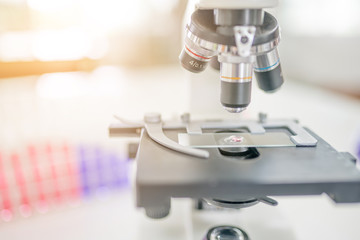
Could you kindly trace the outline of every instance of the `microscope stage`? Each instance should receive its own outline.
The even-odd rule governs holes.
[[[136,186],[137,202],[138,207],[151,208],[160,207],[171,198],[190,198],[235,199],[254,198],[268,196],[295,195],[318,195],[326,192],[335,202],[360,202],[360,172],[356,167],[355,160],[350,154],[338,152],[322,139],[312,132],[306,129],[310,134],[318,140],[317,145],[312,147],[286,147],[256,148],[259,156],[252,159],[246,159],[242,157],[230,156],[224,156],[217,147],[204,149],[210,153],[210,157],[206,159],[194,157],[171,150],[153,141],[144,128],[141,138],[137,158]],[[165,135],[176,142],[181,130],[164,130]],[[291,135],[286,129],[277,130]],[[278,131],[275,129],[268,129],[267,131]]]

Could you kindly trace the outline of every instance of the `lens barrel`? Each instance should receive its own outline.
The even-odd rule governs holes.
[[[225,109],[230,112],[235,113],[241,112],[241,111],[245,110],[248,105],[250,104],[251,98],[251,82],[229,82],[221,81],[221,102]]]
[[[204,71],[206,68],[210,59],[211,58],[202,57],[204,58],[197,57],[187,51],[186,46],[182,51],[179,57],[181,63],[183,67],[189,71],[194,73],[198,73]]]
[[[273,50],[264,54],[257,56],[255,65],[254,70],[257,81],[259,88],[266,92],[273,92],[279,89],[282,85],[284,81],[281,68],[280,60],[277,49],[275,47]]]
[[[270,93],[275,91],[279,89],[282,85],[284,81],[283,79],[281,67],[280,63],[277,67],[269,71],[261,72],[255,72],[255,74],[259,88],[266,92]]]
[[[194,73],[198,73],[204,71],[206,68],[211,59],[215,54],[215,52],[205,49],[191,41],[189,38],[186,38],[184,47],[179,57],[181,63],[183,67],[189,71]]]
[[[251,98],[251,93],[252,75],[253,69],[251,63],[235,63],[221,62],[221,78],[221,96],[220,96],[222,104],[226,110],[233,113],[237,113],[243,111],[250,104]]]

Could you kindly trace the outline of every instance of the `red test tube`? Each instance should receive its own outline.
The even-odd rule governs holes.
[[[14,174],[16,182],[20,195],[20,205],[19,209],[20,213],[23,217],[28,217],[32,214],[32,210],[29,201],[29,199],[26,184],[21,166],[19,159],[19,155],[15,153],[14,152],[11,156],[11,160],[13,167]]]
[[[77,176],[77,172],[75,167],[75,163],[71,158],[70,149],[68,145],[69,144],[64,143],[62,149],[66,166],[66,170],[68,177],[68,186],[69,192],[68,192],[70,200],[77,200],[79,196],[79,190]]]
[[[12,220],[13,216],[12,208],[12,204],[10,200],[8,186],[7,181],[4,170],[3,165],[3,157],[1,153],[0,155],[0,194],[2,197],[2,208],[0,212],[0,217],[1,215],[2,220],[7,222]]]
[[[55,163],[52,146],[48,143],[47,145],[46,143],[46,156],[49,162],[50,170],[51,174],[51,178],[53,185],[53,196],[57,202],[58,203],[60,203],[61,199],[61,194],[59,188],[58,176],[57,173]]]
[[[29,147],[28,145],[28,154],[29,158],[32,168],[33,176],[36,188],[37,194],[37,201],[36,206],[38,211],[42,213],[43,213],[47,212],[48,208],[48,204],[44,193],[43,182],[43,178],[41,175],[39,167],[38,156],[37,152],[34,146],[30,145]]]

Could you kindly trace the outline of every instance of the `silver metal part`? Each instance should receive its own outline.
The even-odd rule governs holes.
[[[161,123],[161,114],[157,113],[146,113],[144,117],[144,122],[147,123]]]
[[[289,138],[298,146],[316,146],[316,145],[318,141],[302,127],[297,123],[293,121],[269,121],[265,123],[264,122],[263,127],[268,128],[287,128],[291,131],[293,135]]]
[[[182,117],[181,122],[162,122],[160,113],[151,113],[144,116],[144,123],[128,121],[118,117],[116,118],[126,124],[112,124],[109,129],[111,136],[136,137],[140,137],[141,130],[145,128],[150,138],[159,144],[165,147],[178,152],[192,156],[202,158],[209,158],[209,151],[191,148],[193,147],[214,148],[218,147],[231,149],[235,149],[251,147],[264,147],[262,148],[277,147],[306,146],[316,146],[317,140],[295,121],[269,121],[263,117],[261,122],[251,121],[190,121],[190,115],[187,114]],[[243,128],[247,129],[250,133],[203,133],[203,130],[210,129],[238,129]],[[170,139],[164,134],[164,130],[172,130],[181,129],[186,129],[187,133],[180,133],[178,136],[179,143]],[[281,132],[267,132],[266,128],[272,129],[277,128],[284,128],[289,130],[293,135],[289,136]],[[233,136],[235,138],[240,137],[244,140],[240,142],[223,141],[225,139]]]
[[[222,53],[230,53],[237,54],[238,51],[237,46],[230,45],[226,45],[209,41],[201,38],[197,36],[190,31],[189,26],[187,26],[186,29],[186,38],[184,39],[188,39],[191,41],[195,44],[203,48],[211,51],[215,51],[217,54]],[[256,45],[251,46],[251,54],[257,54],[269,51],[278,46],[280,42],[280,38],[277,38],[267,42]]]
[[[211,59],[216,53],[213,51],[206,48],[204,48],[197,44],[193,42],[190,38],[186,38],[184,47],[179,57],[180,60],[183,67],[188,70],[192,72],[197,73],[202,71],[205,70],[208,64]]]
[[[185,113],[180,116],[182,122],[185,123],[189,123],[191,118],[190,117],[190,113]]]
[[[280,132],[270,132],[259,135],[259,134],[254,135],[250,133],[211,133],[195,134],[179,133],[178,138],[179,144],[183,146],[199,148],[222,148],[255,147],[267,148],[268,147],[295,147],[296,145],[292,142],[287,134]]]
[[[217,226],[219,227],[215,227],[209,230],[204,239],[205,240],[249,240],[248,236],[247,235],[244,231],[239,228],[231,226]]]
[[[278,204],[279,203],[275,200],[269,197],[261,197],[263,198],[258,198],[259,201],[266,204],[273,206],[277,206]]]
[[[221,102],[224,108],[228,111],[232,113],[237,113],[243,111],[250,104],[251,98],[251,84],[253,71],[253,67],[252,63],[253,59],[249,56],[237,56],[225,55],[221,54],[223,55],[219,55],[220,66],[221,92],[220,96]]]
[[[197,149],[194,149],[182,146],[166,137],[163,131],[162,125],[160,121],[159,123],[147,123],[145,124],[145,128],[147,132],[151,138],[153,140],[159,144],[163,146],[178,152],[189,155],[201,158],[208,158],[210,154],[206,151]]]
[[[203,199],[209,204],[220,208],[225,208],[238,209],[250,207],[255,205],[261,202],[268,205],[273,206],[277,206],[278,202],[275,200],[271,198],[267,197],[262,197],[260,198],[248,198],[232,200],[216,199],[211,199],[207,198]]]
[[[235,24],[231,27],[227,27],[230,29],[229,34],[222,36],[222,33],[217,32],[221,26],[212,25],[211,13],[204,13],[204,11],[198,11],[193,14],[192,21],[186,26],[185,33],[185,43],[188,40],[201,47],[211,51],[215,51],[216,54],[223,53],[232,53],[236,55],[238,51],[235,40],[233,26],[247,26],[240,24]],[[264,24],[261,26],[257,26],[256,32],[251,50],[252,54],[262,53],[269,51],[278,45],[280,40],[279,27],[275,18],[270,13],[264,12]]]
[[[234,30],[235,41],[237,46],[238,54],[243,57],[246,57],[250,55],[253,42],[256,30],[255,26],[234,26],[233,30]]]
[[[215,199],[209,199],[205,198],[204,200],[210,205],[220,208],[237,209],[245,208],[253,206],[260,202],[255,198],[251,198],[235,201],[227,201]]]
[[[244,128],[248,129],[250,133],[255,134],[262,134],[266,132],[265,128],[273,129],[276,128],[284,128],[289,130],[292,134],[289,138],[298,146],[316,146],[317,140],[306,130],[299,124],[292,120],[267,120],[266,122],[262,123],[257,122],[253,121],[237,121],[239,122],[234,121],[208,122],[193,122],[193,124],[199,124],[202,129],[212,129],[216,128],[221,129],[225,129]]]
[[[253,54],[259,54],[270,51],[278,46],[280,42],[280,38],[277,38],[273,40],[266,43],[261,44],[257,45],[254,45],[251,50]]]
[[[154,219],[160,219],[165,217],[169,215],[171,207],[171,199],[169,198],[164,201],[160,203],[157,203],[160,205],[153,207],[145,208],[145,212],[148,217]]]
[[[272,70],[276,68],[280,63],[280,59],[277,48],[274,48],[274,49],[266,53],[259,55],[257,55],[256,60],[254,67],[254,70],[257,72],[263,72]]]
[[[198,60],[205,61],[207,62],[210,61],[211,57],[215,55],[215,51],[213,51],[209,49],[204,48],[196,44],[192,41],[190,39],[186,38],[185,41],[185,51],[194,58]]]
[[[202,134],[202,131],[201,126],[200,126],[197,124],[189,123],[186,125],[186,129],[187,133],[196,134]]]
[[[258,25],[262,25],[264,20],[264,13],[262,9],[239,9],[235,10],[231,9],[214,9],[214,17],[215,23],[216,25],[225,26],[243,25],[245,26],[254,25],[254,26]]]
[[[221,81],[230,82],[250,82],[252,79],[253,69],[252,64],[251,62],[233,63],[220,61],[221,65],[220,76]]]
[[[259,123],[265,123],[267,120],[267,114],[265,113],[260,112],[258,115],[259,119]]]
[[[246,111],[246,107],[224,107],[224,109],[231,113],[240,113],[244,111],[245,109]]]
[[[280,39],[279,27],[275,18],[270,14],[261,9],[225,9],[208,10],[198,9],[192,14],[191,21],[186,27],[185,47],[180,56],[181,62],[184,68],[192,72],[197,73],[203,71],[206,67],[211,57],[217,56],[220,63],[221,95],[221,102],[225,109],[232,113],[237,113],[245,110],[251,101],[251,85],[243,82],[251,82],[254,70],[253,66],[256,58],[257,78],[259,87],[266,92],[273,92],[281,87],[283,80],[278,54],[276,48]],[[223,84],[223,82],[231,82],[231,84]]]
[[[166,142],[170,141],[164,134],[162,130],[179,129],[187,129],[189,133],[202,133],[202,130],[209,129],[230,129],[243,128],[248,129],[250,134],[262,134],[266,133],[265,127],[269,129],[282,128],[288,129],[293,134],[289,137],[296,146],[316,146],[317,140],[306,130],[294,120],[267,120],[267,118],[263,118],[261,122],[253,121],[192,121],[184,123],[185,122],[157,122],[161,116],[154,114],[155,115],[145,117],[149,122],[154,121],[151,125],[148,122],[147,126],[155,127],[156,132],[161,131],[161,138],[159,133],[152,136],[159,136],[156,138],[159,142],[163,138],[167,138]],[[112,124],[109,129],[110,135],[114,136],[135,137],[139,137],[140,130],[145,127],[145,123],[127,121],[120,118],[116,118],[125,124]],[[177,148],[181,146],[172,140],[171,147],[174,143]],[[200,156],[204,156],[203,152]],[[154,133],[154,130],[150,131]]]

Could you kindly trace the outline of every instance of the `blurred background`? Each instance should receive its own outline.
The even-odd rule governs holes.
[[[40,229],[44,220],[58,225],[60,220],[80,216],[92,219],[92,208],[105,219],[112,215],[112,222],[121,222],[121,211],[126,206],[133,207],[130,197],[129,176],[132,164],[128,157],[128,143],[117,139],[109,139],[107,129],[115,113],[129,119],[141,119],[145,112],[158,111],[171,118],[188,110],[191,104],[187,76],[178,63],[178,55],[182,47],[182,33],[183,19],[188,0],[0,0],[0,239],[23,239],[21,229]],[[253,107],[243,116],[255,118],[258,111],[264,111],[275,117],[297,118],[342,151],[349,151],[355,156],[360,157],[360,2],[356,0],[281,0],[278,8],[269,10],[277,16],[282,30],[282,40],[280,47],[282,66],[287,83],[279,94],[269,97],[255,89],[253,95]],[[120,234],[115,226],[103,225],[91,219],[93,225],[99,224],[116,236]],[[76,236],[80,239],[92,239],[79,230]],[[101,230],[92,236],[101,236]],[[119,202],[123,208],[117,208]]]
[[[181,30],[187,0],[141,0],[129,1],[119,0],[92,0],[88,1],[78,0],[1,0],[0,43],[1,77],[9,77],[23,75],[38,74],[42,72],[54,72],[84,70],[90,71],[100,65],[112,65],[132,67],[145,67],[177,63],[178,52],[181,48]],[[270,10],[274,12],[281,23],[283,39],[280,46],[286,74],[289,78],[302,79],[339,91],[359,96],[360,92],[359,81],[360,70],[357,66],[359,53],[358,43],[360,34],[360,3],[356,0],[332,0],[302,1],[288,0],[281,1],[278,8]]]

